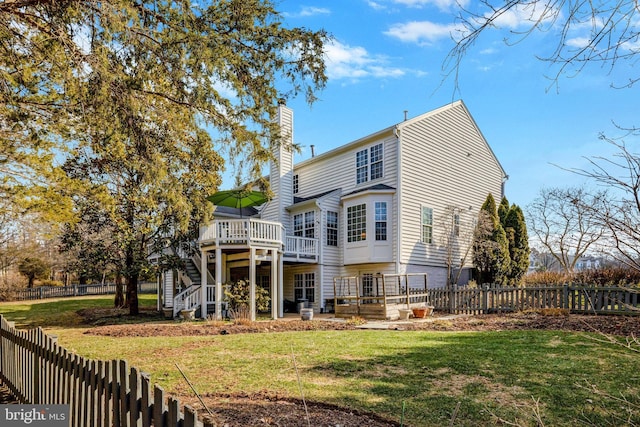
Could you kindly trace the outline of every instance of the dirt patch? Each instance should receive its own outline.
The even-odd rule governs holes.
[[[178,336],[198,336],[223,335],[245,333],[266,333],[300,331],[335,330],[350,330],[355,329],[354,325],[342,322],[334,322],[315,320],[310,321],[293,320],[289,321],[261,321],[244,324],[233,324],[229,322],[209,322],[205,321],[193,322],[182,322],[151,324],[121,325],[98,326],[85,332],[87,334],[103,336],[122,337]]]
[[[198,409],[203,418],[213,421],[214,425],[225,427],[260,426],[284,426],[288,427],[327,426],[353,426],[396,427],[400,425],[396,422],[385,419],[374,414],[363,413],[328,404],[316,402],[306,402],[306,411],[305,404],[302,400],[288,398],[267,393],[255,394],[207,394],[202,397],[207,407],[214,416],[209,415],[206,410],[201,410],[202,405],[196,400],[188,399],[188,404]]]

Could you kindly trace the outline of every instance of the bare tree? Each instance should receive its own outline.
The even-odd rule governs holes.
[[[528,226],[537,242],[553,257],[566,272],[573,272],[578,261],[603,235],[605,229],[600,221],[594,217],[593,213],[605,198],[605,193],[590,194],[583,188],[549,188],[540,190],[539,196],[527,207]]]
[[[591,63],[610,70],[619,65],[629,65],[629,70],[638,70],[632,66],[635,56],[640,50],[640,28],[636,25],[640,14],[640,7],[637,1],[621,0],[601,2],[561,0],[482,0],[470,4],[469,8],[462,8],[457,18],[458,25],[456,33],[452,35],[456,44],[449,54],[444,65],[448,75],[454,74],[457,82],[458,71],[463,58],[478,40],[482,33],[495,29],[506,29],[505,44],[510,45],[516,44],[536,32],[548,33],[555,37],[556,43],[547,44],[549,51],[536,53],[538,59],[552,63],[555,75],[549,76],[555,83],[561,75],[574,76]],[[616,83],[618,87],[630,87],[640,79],[639,75],[633,74],[625,81]]]
[[[531,256],[532,260],[531,264],[535,271],[554,271],[559,269],[559,265],[557,259],[547,252],[545,248],[538,249],[534,247],[531,250]]]
[[[591,204],[587,203],[584,207],[599,225],[609,231],[608,242],[613,250],[609,253],[616,261],[626,266],[640,271],[640,154],[632,152],[622,140],[614,140],[601,136],[602,139],[616,147],[619,151],[610,158],[600,157],[588,158],[590,169],[572,169],[572,171],[608,188],[607,197],[602,197],[599,204]],[[630,130],[629,133],[636,137],[640,134],[640,130]]]
[[[446,252],[445,256],[445,260],[447,267],[448,286],[458,283],[463,270],[468,262],[472,247],[473,234],[474,230],[473,219],[469,211],[456,206],[448,206],[439,221],[439,229],[442,229],[441,240],[442,244]]]

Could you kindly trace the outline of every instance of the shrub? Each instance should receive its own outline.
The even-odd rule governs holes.
[[[60,281],[55,280],[43,279],[45,280],[40,280],[36,281],[36,285],[39,286],[47,286],[60,287],[64,286],[64,283]]]
[[[533,272],[528,274],[523,277],[523,282],[524,286],[549,285],[559,285],[567,283],[571,281],[571,275],[564,272],[545,271],[541,272]]]
[[[568,283],[589,285],[594,286],[615,286],[640,287],[640,272],[632,269],[616,267],[614,268],[605,268],[582,271],[571,274],[564,272],[559,272],[549,271],[528,273],[523,279],[524,286],[555,285],[560,285]]]
[[[229,311],[236,322],[251,318],[250,307],[250,285],[248,281],[240,280],[240,281],[229,283],[225,285],[224,296],[229,305]],[[270,298],[267,290],[257,285],[255,290],[256,298],[256,307],[258,311],[265,311],[269,309],[269,304]]]

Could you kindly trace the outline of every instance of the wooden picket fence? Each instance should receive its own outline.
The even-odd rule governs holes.
[[[548,309],[552,308],[567,309],[572,313],[593,314],[640,315],[640,290],[622,287],[605,287],[574,285],[564,285],[558,286],[518,287],[485,286],[477,288],[455,287],[449,289],[445,288],[428,289],[428,302],[437,310],[460,314],[476,314],[499,313],[537,309]]]
[[[181,412],[179,401],[165,394],[161,387],[151,385],[149,376],[121,360],[97,361],[84,358],[58,345],[55,337],[47,336],[40,328],[22,331],[17,329],[0,315],[0,379],[22,404],[70,404],[70,427],[212,427],[212,422],[199,422],[195,409],[185,405]]]
[[[107,284],[96,284],[80,285],[76,284],[68,286],[44,286],[31,288],[11,290],[8,296],[13,300],[32,300],[62,297],[67,297],[93,295],[107,295],[116,293],[116,286],[112,283]],[[138,293],[157,293],[157,283],[153,282],[143,282],[138,284]]]

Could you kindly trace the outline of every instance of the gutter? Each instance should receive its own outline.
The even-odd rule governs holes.
[[[397,139],[397,167],[396,202],[396,220],[397,224],[396,237],[396,255],[395,253],[396,260],[395,273],[400,275],[400,261],[402,244],[401,233],[401,228],[402,224],[401,217],[402,195],[402,156],[400,132],[399,125],[396,125],[394,129],[394,134]]]
[[[323,248],[324,236],[323,237],[324,228],[322,225],[322,219],[323,211],[318,200],[316,200],[315,204],[319,211],[320,220],[319,225],[318,256],[319,273],[320,287],[319,294],[320,298],[319,303],[319,308],[324,312],[324,267],[323,258],[324,252]]]

